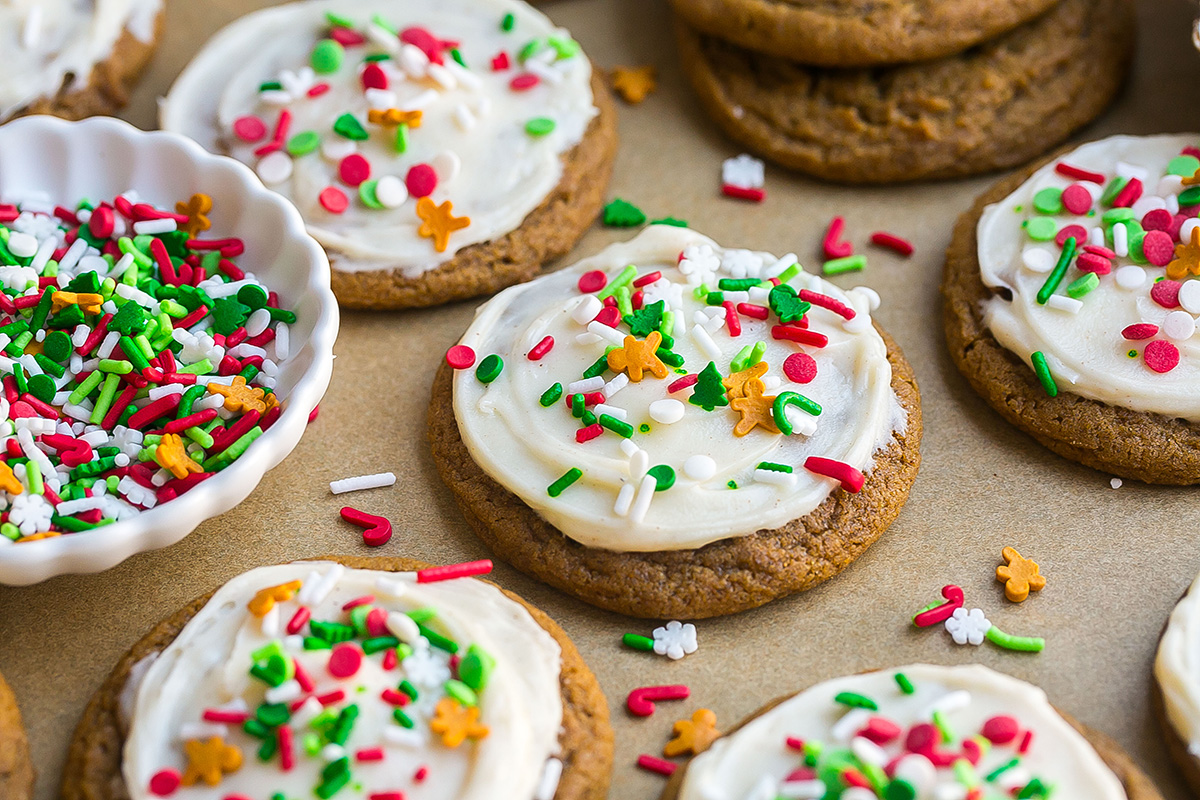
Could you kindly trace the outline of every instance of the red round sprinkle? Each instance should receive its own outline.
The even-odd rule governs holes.
[[[792,354],[785,359],[783,366],[784,373],[791,381],[802,384],[807,384],[815,378],[817,373],[817,365],[814,359],[806,353],[797,352]]]
[[[439,65],[444,63],[442,52],[442,42],[425,28],[413,26],[405,29],[398,35],[401,41],[419,48],[431,62]]]
[[[1098,275],[1108,275],[1112,270],[1112,263],[1107,259],[1101,256],[1091,253],[1085,251],[1079,255],[1076,265],[1079,270],[1083,272],[1092,272]]]
[[[596,321],[613,328],[616,328],[622,318],[619,309],[615,306],[606,306],[599,312],[595,318]]]
[[[330,674],[339,679],[349,678],[357,673],[361,666],[363,657],[362,652],[357,646],[349,642],[340,644],[333,648],[328,663],[327,668]]]
[[[1173,215],[1165,209],[1155,209],[1146,213],[1142,219],[1142,227],[1147,231],[1167,231],[1172,223]]]
[[[605,307],[617,307],[617,301],[615,296],[610,295],[610,296],[604,298],[602,302]]]
[[[1115,260],[1117,257],[1116,253],[1107,247],[1089,244],[1083,247],[1084,252],[1099,256],[1109,260]]]
[[[1181,286],[1180,282],[1168,279],[1164,279],[1155,283],[1150,290],[1150,295],[1152,300],[1162,307],[1169,309],[1177,308],[1179,305],[1178,297]]]
[[[598,292],[606,286],[608,281],[606,274],[602,271],[598,270],[594,270],[585,273],[579,277],[578,285],[579,291],[583,293],[591,293]]]
[[[115,225],[115,218],[113,209],[107,206],[102,205],[94,209],[88,223],[89,230],[93,236],[99,239],[107,239],[112,235]]]
[[[181,776],[179,772],[170,768],[165,768],[154,774],[149,781],[149,789],[152,794],[161,797],[171,796],[178,788],[181,782]]]
[[[267,135],[267,128],[264,122],[256,116],[244,116],[237,119],[233,124],[233,133],[242,141],[248,143],[253,143],[261,140]]]
[[[9,417],[14,419],[21,418],[31,418],[39,416],[34,408],[26,402],[21,400],[11,403],[9,411]]]
[[[1173,241],[1179,240],[1180,229],[1183,223],[1190,219],[1192,215],[1181,213],[1173,215],[1171,225],[1164,231],[1170,236]]]
[[[926,754],[934,748],[936,744],[940,742],[940,733],[934,725],[927,723],[919,723],[911,728],[906,738],[906,749],[912,752]]]
[[[354,153],[345,157],[339,164],[339,175],[342,181],[351,187],[357,187],[369,178],[371,173],[370,163],[360,154]]]
[[[530,73],[525,73],[514,77],[510,82],[510,86],[513,90],[518,91],[527,90],[537,85],[540,82],[538,76]]]
[[[386,74],[378,63],[372,62],[366,66],[361,75],[361,80],[364,91],[370,89],[376,89],[385,90],[389,87],[389,82]]]
[[[471,347],[464,345],[455,345],[448,350],[445,357],[448,365],[455,369],[461,370],[471,368],[475,363],[476,359],[476,355]]]
[[[1079,244],[1087,241],[1088,233],[1086,229],[1079,225],[1069,225],[1060,230],[1056,236],[1055,241],[1058,246],[1062,247],[1068,238],[1074,237],[1077,244]]]
[[[319,201],[323,208],[331,213],[338,214],[345,212],[349,204],[348,196],[342,191],[336,187],[330,186],[321,191],[319,195]]]
[[[1143,240],[1143,252],[1147,260],[1155,266],[1164,267],[1172,261],[1174,256],[1174,241],[1168,233],[1158,230],[1154,230],[1146,233]]]
[[[1092,208],[1092,195],[1081,185],[1077,183],[1068,187],[1062,192],[1061,200],[1066,210],[1075,215],[1084,215]]]
[[[879,745],[884,745],[898,738],[902,732],[902,728],[894,722],[888,719],[876,716],[871,718],[866,726],[862,729],[857,734]]]
[[[438,181],[437,175],[432,166],[423,163],[412,166],[406,175],[405,182],[410,196],[417,198],[429,196],[436,188]]]
[[[1158,334],[1159,326],[1149,323],[1139,323],[1127,326],[1122,332],[1122,336],[1128,340],[1142,340],[1149,339]]]
[[[662,276],[661,271],[656,270],[638,277],[631,283],[634,287],[639,288],[653,283],[659,280]]]
[[[351,29],[343,27],[335,27],[329,32],[329,37],[346,47],[361,45],[366,42],[365,37]]]
[[[995,745],[1004,745],[1014,740],[1019,732],[1019,724],[1014,717],[1006,715],[998,715],[987,720],[984,724],[981,732],[983,736]]]
[[[977,765],[983,756],[982,749],[977,741],[971,740],[964,740],[962,743],[962,749],[963,757],[973,766]]]
[[[1160,340],[1156,340],[1148,343],[1145,348],[1143,354],[1144,361],[1150,369],[1158,373],[1166,373],[1172,370],[1178,365],[1180,357],[1178,348],[1172,343]]]

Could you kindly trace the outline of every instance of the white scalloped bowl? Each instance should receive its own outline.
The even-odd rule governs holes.
[[[246,498],[267,471],[281,462],[297,445],[310,415],[326,391],[332,374],[332,350],[338,327],[338,308],[330,287],[330,268],[323,249],[307,233],[297,209],[264,186],[252,171],[234,159],[207,153],[197,144],[178,134],[142,131],[114,118],[92,118],[78,123],[37,115],[0,126],[0,200],[41,189],[55,202],[73,207],[80,198],[109,198],[131,189],[158,207],[169,207],[199,191],[213,197],[209,238],[241,237],[247,248],[236,262],[279,293],[282,305],[297,312],[297,322],[290,327],[290,359],[281,365],[276,389],[284,403],[280,418],[229,467],[177,498],[136,516],[90,532],[73,533],[28,543],[0,545],[0,584],[26,585],[66,573],[92,573],[109,569],[132,555],[176,543],[204,521],[227,511]]]

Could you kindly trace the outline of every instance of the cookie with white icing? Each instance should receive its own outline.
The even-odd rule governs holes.
[[[299,562],[248,571],[160,623],[124,657],[88,707],[76,731],[64,777],[62,797],[199,800],[232,796],[268,800],[281,791],[286,797],[389,798],[603,798],[607,789],[613,753],[606,703],[592,675],[565,634],[541,612],[489,583],[467,577],[430,582],[426,565],[398,558],[339,558],[335,561]]]
[[[159,36],[163,14],[162,0],[0,0],[0,44],[5,55],[5,68],[0,76],[0,121],[27,114],[51,114],[70,119],[113,113],[127,104],[129,93],[153,54]]]
[[[13,800],[28,800],[33,794],[34,776],[25,729],[15,697],[5,680],[0,675],[0,797]]]
[[[979,665],[951,667],[918,664],[830,680],[778,701],[755,713],[675,773],[661,800],[772,800],[777,797],[804,798],[839,797],[843,800],[873,800],[878,797],[959,800],[1010,797],[1056,797],[1062,800],[1162,800],[1158,791],[1114,742],[1058,713],[1039,688]]]
[[[375,309],[426,306],[493,292],[534,275],[545,263],[567,252],[600,211],[616,148],[615,113],[607,90],[570,34],[520,0],[414,0],[398,5],[388,0],[306,0],[248,14],[220,31],[181,74],[162,107],[162,125],[253,166],[266,184],[294,202],[331,258],[334,291],[344,306]]]
[[[1195,173],[1200,167],[1200,136],[1111,137],[1061,154],[1028,173],[1005,180],[983,196],[959,222],[948,253],[943,286],[946,334],[952,356],[973,387],[1004,417],[1059,454],[1100,470],[1153,483],[1184,484],[1200,483],[1200,406],[1194,389],[1200,377],[1200,340],[1195,331],[1200,309],[1200,188]]]
[[[658,224],[569,268],[505,291],[482,307],[461,341],[478,359],[471,369],[443,370],[435,381],[429,416],[435,464],[479,536],[500,556],[527,573],[598,606],[641,617],[696,618],[733,613],[815,585],[846,567],[891,524],[905,500],[917,469],[921,421],[915,380],[900,351],[869,317],[878,296],[863,287],[847,292],[800,268],[795,258],[721,247],[695,231]],[[465,349],[447,354],[455,363]]]
[[[1170,753],[1195,793],[1200,791],[1200,588],[1199,576],[1172,612],[1160,641],[1154,666],[1154,705]]]

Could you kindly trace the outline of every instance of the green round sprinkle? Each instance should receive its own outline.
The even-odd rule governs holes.
[[[288,153],[294,156],[302,156],[317,150],[321,143],[319,133],[309,130],[297,134],[290,138],[287,144]]]
[[[314,71],[319,74],[330,74],[336,72],[341,66],[344,56],[344,47],[338,42],[332,39],[322,39],[314,48],[311,55],[311,65]]]
[[[916,796],[916,791],[912,784],[900,778],[895,778],[887,786],[883,796],[885,800],[913,800]]]
[[[1031,354],[1031,360],[1033,368],[1047,395],[1051,397],[1056,397],[1058,393],[1058,388],[1048,367],[1044,354],[1038,351]]]
[[[1031,239],[1038,241],[1048,241],[1054,239],[1057,233],[1058,228],[1057,224],[1053,219],[1046,217],[1035,217],[1027,223],[1026,230]]]
[[[1063,212],[1062,194],[1062,190],[1054,187],[1049,187],[1039,191],[1034,195],[1033,202],[1034,209],[1039,213],[1049,215],[1055,215]]]
[[[376,191],[378,180],[374,179],[370,179],[359,185],[359,196],[364,205],[373,209],[383,209],[384,207],[377,198]]]
[[[1192,177],[1200,167],[1200,159],[1190,155],[1180,155],[1171,160],[1168,164],[1166,174],[1171,175],[1177,175],[1183,177]]]
[[[1181,207],[1186,207],[1200,204],[1200,186],[1195,186],[1187,189],[1180,193],[1178,197],[1179,203]]]
[[[1099,277],[1094,273],[1089,272],[1083,275],[1068,285],[1066,291],[1069,297],[1076,299],[1084,296],[1099,286],[1100,282]]]
[[[1102,222],[1109,224],[1114,224],[1118,222],[1133,220],[1134,215],[1131,208],[1114,208],[1106,211],[1101,215]]]
[[[623,644],[633,649],[644,651],[649,651],[654,649],[654,641],[652,638],[632,633],[625,633],[622,638]]]
[[[69,358],[73,348],[69,334],[62,331],[53,331],[46,336],[43,345],[43,351],[46,356],[58,362],[66,361]]]
[[[1134,231],[1128,224],[1126,229],[1129,229],[1128,243],[1129,257],[1135,264],[1146,266],[1149,262],[1144,253],[1144,246],[1145,232],[1141,230]]]
[[[47,403],[51,402],[56,392],[55,383],[54,379],[50,376],[46,374],[39,374],[28,379],[28,387],[30,394],[42,401]]]
[[[263,724],[269,727],[277,727],[285,723],[290,717],[290,712],[288,707],[285,703],[269,704],[264,704],[257,707],[256,714],[257,719]]]
[[[476,376],[479,381],[485,384],[489,384],[499,376],[504,366],[503,361],[499,355],[495,354],[490,354],[481,360],[476,369]]]
[[[1127,356],[1130,358],[1138,358],[1138,352],[1136,349],[1132,349],[1127,352]]]
[[[268,295],[266,291],[262,286],[255,284],[246,284],[240,288],[237,294],[238,301],[253,310],[257,310],[267,305]]]
[[[557,497],[567,488],[579,479],[582,475],[582,470],[573,467],[551,484],[547,489],[548,496]]]
[[[676,473],[669,465],[656,465],[648,470],[647,474],[656,479],[656,491],[664,491],[670,489],[675,484],[676,478]]]
[[[1101,203],[1105,205],[1110,205],[1116,198],[1128,183],[1128,179],[1120,176],[1116,176],[1110,182],[1102,194],[1101,199]]]
[[[841,692],[835,696],[834,701],[840,704],[853,708],[862,708],[870,710],[878,710],[878,706],[876,702],[864,695],[852,692]]]
[[[526,122],[525,129],[530,136],[539,137],[547,135],[555,129],[556,124],[553,119],[546,117],[536,117]]]
[[[649,433],[652,427],[647,423],[642,423],[639,427],[639,431],[643,433]]]

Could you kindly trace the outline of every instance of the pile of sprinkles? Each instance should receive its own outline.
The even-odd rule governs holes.
[[[290,356],[289,327],[297,316],[281,306],[278,296],[234,262],[245,249],[239,238],[201,238],[210,227],[211,198],[199,194],[177,204],[175,212],[157,208],[130,192],[105,201],[82,200],[73,207],[56,206],[39,197],[0,206],[0,410],[4,415],[0,472],[0,546],[97,529],[178,497],[236,461],[278,418],[282,408],[273,390],[280,365]]]
[[[1147,297],[1149,307],[1168,311],[1160,324],[1143,321],[1123,326],[1114,319],[1113,341],[1130,359],[1139,359],[1152,373],[1167,374],[1177,367],[1181,358],[1180,345],[1193,337],[1200,308],[1200,283],[1188,279],[1200,275],[1200,148],[1188,147],[1168,163],[1162,176],[1132,165],[1119,164],[1112,175],[1081,168],[1064,161],[1055,164],[1054,173],[1071,182],[1064,188],[1049,186],[1035,193],[1031,209],[1017,207],[1014,212],[1027,215],[1021,224],[1030,242],[1020,258],[1024,269],[1047,276],[1036,298],[1038,304],[1065,314],[1087,313],[1089,295],[1097,291],[1133,292]],[[1047,395],[1058,395],[1058,382],[1042,352],[1029,353],[1030,364]]]
[[[670,491],[679,476],[670,464],[650,464],[650,455],[638,442],[656,427],[678,423],[687,413],[713,413],[730,416],[730,433],[737,438],[756,432],[776,436],[809,436],[816,431],[823,408],[797,390],[768,394],[786,380],[803,386],[816,378],[818,366],[810,351],[818,351],[830,341],[820,326],[837,325],[854,334],[871,328],[870,318],[832,296],[806,288],[796,289],[789,282],[805,274],[793,254],[764,265],[760,256],[741,249],[717,253],[709,244],[692,244],[679,253],[677,264],[687,283],[671,281],[659,269],[645,270],[630,264],[612,274],[599,269],[583,273],[578,280],[579,297],[569,312],[578,329],[576,343],[596,348],[597,359],[570,383],[554,382],[531,401],[556,414],[568,414],[579,421],[573,438],[580,448],[603,436],[617,436],[634,480],[623,483],[613,501],[613,514],[639,524],[644,520],[656,493]],[[832,480],[848,492],[859,493],[866,478],[852,464],[812,455],[799,465],[762,461],[747,475],[751,481],[789,488],[796,484],[796,468]],[[458,371],[474,368],[477,380],[486,385],[502,378],[506,364],[494,353],[479,359],[471,347],[459,343],[446,353],[447,364]],[[644,381],[660,382],[663,396],[648,406],[649,421],[631,420],[616,396],[624,387]],[[718,465],[710,455],[693,454],[680,465],[687,478],[700,481],[713,477]],[[585,476],[582,468],[573,466],[546,487],[548,497],[560,497]],[[770,376],[771,366],[764,359],[768,339],[793,343],[795,347]],[[527,352],[526,359],[535,362],[555,358],[555,341],[549,334]],[[691,364],[675,348],[676,340],[687,335],[704,358]],[[715,337],[726,337],[746,342],[727,364]],[[701,306],[686,318],[685,291]]]
[[[182,788],[202,783],[215,787],[253,760],[284,775],[306,762],[319,764],[311,795],[326,800],[346,791],[375,800],[403,800],[407,788],[440,778],[427,764],[411,772],[388,774],[396,786],[364,793],[354,771],[363,764],[387,764],[392,750],[431,746],[453,750],[489,737],[489,728],[480,722],[480,706],[497,660],[476,643],[456,641],[445,634],[436,607],[423,607],[404,612],[386,610],[387,599],[403,597],[406,585],[464,578],[489,572],[492,562],[469,562],[379,578],[374,586],[384,603],[371,594],[347,600],[333,618],[315,618],[313,610],[328,598],[346,571],[339,563],[305,578],[259,589],[245,607],[270,641],[250,654],[250,663],[244,665],[254,688],[246,694],[263,700],[249,705],[244,697],[203,709],[200,718],[182,723],[178,732],[184,769],[164,765],[151,776],[148,787],[153,796],[170,797]],[[536,796],[549,800],[553,795],[563,763],[549,760]],[[364,671],[390,673],[394,681],[378,694],[365,692]],[[377,738],[364,737],[356,722],[384,713],[389,721]],[[285,795],[268,791],[250,800],[277,800]]]
[[[417,235],[430,239],[436,252],[445,252],[454,233],[470,226],[470,217],[453,214],[453,200],[433,201],[433,192],[453,181],[463,166],[459,154],[445,149],[427,163],[406,157],[412,138],[423,135],[422,122],[441,98],[459,96],[448,113],[455,127],[470,132],[481,117],[493,112],[479,71],[507,75],[507,92],[524,95],[541,83],[553,85],[564,81],[566,65],[580,57],[580,46],[567,36],[521,38],[513,13],[496,21],[499,29],[513,37],[511,49],[500,50],[486,64],[468,64],[459,48],[460,43],[421,26],[398,26],[379,15],[362,22],[328,11],[326,28],[311,50],[309,62],[259,85],[260,112],[233,119],[229,132],[232,141],[251,148],[259,176],[270,186],[287,182],[300,159],[322,159],[335,166],[330,184],[303,188],[314,196],[297,198],[303,207],[313,201],[331,215],[342,215],[352,206],[381,213],[406,207],[419,224]],[[328,128],[296,130],[295,121],[307,113],[305,105],[327,102],[319,98],[346,84],[356,99],[329,120]],[[540,140],[558,127],[552,115],[540,115],[514,121],[528,138]],[[359,147],[372,139],[395,157],[373,162]]]

